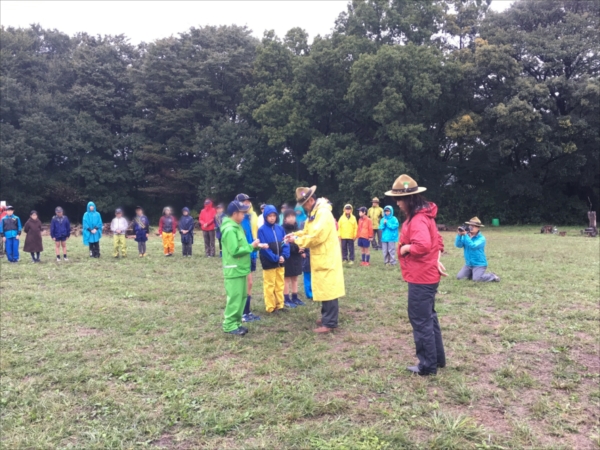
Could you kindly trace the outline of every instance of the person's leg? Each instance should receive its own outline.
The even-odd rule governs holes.
[[[227,301],[224,314],[223,331],[228,332],[236,330],[242,325],[242,314],[245,302],[247,282],[245,277],[237,277],[235,278],[225,279],[225,286],[227,297]]]
[[[97,258],[100,258],[100,243],[99,241],[94,244],[95,257]]]
[[[286,296],[290,294],[291,277],[284,277],[284,285],[283,292],[284,296]]]
[[[193,242],[192,242],[188,244],[188,256],[191,257],[192,255]]]
[[[205,250],[205,256],[209,256],[210,249],[209,234],[207,231],[203,231],[203,238]]]
[[[470,266],[465,265],[459,272],[457,275],[457,280],[466,279],[471,279],[472,275],[472,270]]]
[[[163,232],[162,235],[163,253],[164,255],[168,255],[169,251],[169,246],[167,237],[167,233]]]
[[[127,255],[126,240],[126,236],[124,235],[120,235],[120,252],[122,257],[126,257]]]
[[[324,301],[322,303],[322,326],[329,328],[338,328],[339,304],[338,299],[334,299],[336,300]]]
[[[408,283],[408,314],[413,330],[413,335],[416,349],[416,353],[419,360],[418,370],[424,374],[435,374],[437,371],[437,355],[433,316],[433,306],[438,284],[420,284]]]
[[[393,242],[390,242],[389,244],[390,250],[389,248],[390,258],[390,264],[392,265],[396,265],[397,263],[396,251],[396,247],[397,243]]]
[[[143,243],[142,241],[142,245],[143,255],[145,256],[147,252],[147,243],[145,240]]]
[[[284,297],[283,293],[284,285],[284,279],[285,269],[282,267],[278,267],[280,268],[275,269],[275,289],[276,309],[284,309]]]
[[[494,274],[490,272],[486,272],[487,266],[478,266],[473,268],[473,281],[482,282],[492,282],[499,281],[499,278]]]
[[[292,296],[294,296],[294,294],[297,298],[298,290],[298,276],[293,276],[295,277],[290,277],[291,289]]]
[[[347,250],[348,252],[347,245],[347,239],[343,239],[341,240],[342,256],[342,260],[344,261],[348,261],[348,255]]]
[[[114,235],[113,238],[113,257],[118,257],[119,241],[119,237],[118,235]]]
[[[377,235],[378,239],[378,249],[381,248],[382,235],[382,231],[381,229],[377,229],[375,234]]]
[[[445,367],[446,363],[445,351],[444,348],[442,335],[440,325],[438,319],[437,313],[435,309],[435,298],[434,296],[432,314],[435,343],[437,358],[437,363],[438,367]]]
[[[41,252],[36,252],[36,261],[39,262],[40,262],[40,256]]]
[[[58,260],[59,258],[60,260],[60,254],[61,242],[57,240],[56,242],[55,240],[55,254]]]
[[[312,292],[311,273],[309,272],[303,272],[304,287],[305,293],[306,298],[312,300],[313,298]]]
[[[36,262],[36,259],[35,252],[30,252],[31,257],[33,262]]]
[[[170,245],[169,250],[171,255],[173,255],[175,251],[175,234],[173,231],[170,236]]]
[[[65,240],[60,243],[62,247],[63,253],[63,257],[66,261],[67,257],[67,241]]]
[[[144,243],[138,241],[137,243],[139,256],[142,256],[144,252],[143,253],[143,248],[142,244]]]
[[[370,249],[371,248],[367,247],[365,249],[364,247],[366,261],[367,265],[370,265]]]
[[[209,232],[210,238],[210,254],[213,258],[215,255],[215,230],[213,230]]]
[[[266,270],[263,270],[263,284],[264,294],[265,308],[267,313],[271,313],[277,309],[277,304],[275,296],[275,291],[276,269],[270,269]]]
[[[13,254],[11,238],[6,238],[5,246],[6,256],[8,261],[11,262],[12,262]]]
[[[90,255],[90,257],[94,257],[94,247],[93,243],[89,243],[91,244],[88,244]]]
[[[219,243],[219,252],[221,258],[222,256],[222,242],[221,238],[218,239]]]
[[[349,241],[348,239],[349,251],[349,257],[350,261],[354,261],[355,259],[355,244],[354,240],[350,239]]]

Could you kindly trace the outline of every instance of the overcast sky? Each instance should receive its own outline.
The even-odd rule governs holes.
[[[43,28],[56,29],[71,35],[83,30],[89,34],[125,34],[134,45],[143,41],[149,42],[154,40],[183,32],[193,26],[218,25],[246,25],[253,30],[254,35],[260,38],[265,30],[274,29],[281,38],[291,28],[300,27],[308,31],[311,41],[318,34],[324,35],[330,33],[338,14],[346,9],[347,0],[281,1],[106,1],[42,1],[2,0],[0,4],[0,22],[3,26],[27,27],[31,24],[40,24]],[[512,0],[494,0],[491,7],[495,10],[503,10],[511,4]]]

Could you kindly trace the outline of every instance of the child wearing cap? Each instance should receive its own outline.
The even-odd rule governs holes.
[[[136,206],[136,216],[133,222],[133,230],[135,234],[135,240],[138,244],[138,249],[139,257],[146,257],[146,243],[148,239],[149,229],[149,222],[148,218],[144,214],[143,208],[140,206]]]
[[[250,273],[251,265],[250,254],[262,247],[258,240],[248,243],[244,230],[240,224],[251,207],[235,200],[228,205],[227,215],[223,220],[221,227],[223,250],[223,255],[222,259],[227,299],[224,315],[223,332],[241,336],[247,333],[248,329],[242,326],[242,317],[246,301],[248,283],[247,278]]]
[[[222,234],[220,228],[222,224],[223,220],[225,216],[224,211],[224,205],[221,203],[219,203],[216,208],[215,223],[216,228],[215,230],[216,234],[216,238],[219,243],[219,257],[222,258],[222,244],[221,240],[222,238]]]
[[[96,210],[96,206],[94,202],[90,201],[87,205],[87,210],[84,214],[82,222],[83,238],[83,244],[89,246],[90,253],[90,257],[96,258],[100,258],[100,248],[99,244],[102,234],[103,223],[100,213]]]
[[[112,219],[110,228],[113,235],[113,257],[116,258],[120,257],[125,259],[126,255],[126,232],[129,224],[127,220],[123,216],[123,212],[121,208],[117,208],[115,211],[115,217]]]
[[[199,218],[200,227],[203,233],[205,248],[205,255],[208,257],[215,257],[215,221],[216,211],[211,200],[207,198],[204,203],[204,207],[200,213]]]
[[[245,233],[248,243],[254,242],[258,236],[258,218],[255,212],[253,211],[250,197],[243,193],[241,193],[236,196],[235,200],[248,208],[241,223],[241,225]],[[247,278],[247,293],[246,304],[243,312],[242,321],[247,322],[256,321],[260,320],[260,316],[255,315],[251,311],[251,307],[253,280],[253,273],[256,272],[256,268],[257,252],[255,251],[250,254],[251,263],[250,273]]]
[[[37,215],[37,212],[34,210],[30,212],[30,217],[24,225],[23,230],[26,234],[23,251],[30,253],[33,263],[40,263],[40,253],[43,252],[42,233],[42,224]]]
[[[284,309],[284,279],[285,271],[284,267],[285,261],[290,255],[289,245],[284,243],[285,233],[283,227],[278,224],[278,216],[276,208],[272,205],[266,205],[264,215],[265,222],[258,232],[258,237],[261,244],[267,244],[266,248],[261,249],[259,253],[261,263],[263,270],[263,282],[265,307],[268,314]],[[294,309],[297,305],[285,305]]]
[[[384,216],[380,222],[379,228],[382,232],[382,248],[384,259],[384,264],[393,266],[397,264],[396,255],[396,248],[399,237],[399,222],[393,213],[393,207],[388,205],[384,209]]]
[[[61,262],[61,246],[62,248],[63,260],[68,262],[67,253],[67,247],[66,242],[69,238],[71,233],[71,226],[68,217],[64,215],[63,209],[59,206],[55,208],[55,216],[53,216],[50,226],[50,235],[55,244],[56,261]]]
[[[182,210],[182,216],[180,219],[178,227],[181,238],[182,248],[182,252],[184,257],[191,257],[192,255],[193,236],[194,226],[194,220],[189,214],[190,210],[186,206]]]
[[[170,207],[165,207],[163,210],[163,215],[159,221],[159,227],[158,234],[162,237],[163,245],[164,256],[171,257],[174,253],[175,246],[174,243],[174,233],[177,228],[177,222],[174,216],[172,216],[172,211]]]
[[[358,224],[354,215],[352,205],[346,204],[344,207],[344,213],[340,218],[338,222],[339,229],[338,232],[341,240],[342,256],[343,261],[353,264],[355,258],[354,249],[354,243],[357,237]]]
[[[359,210],[359,216],[357,236],[358,238],[358,245],[361,249],[361,266],[370,266],[370,243],[373,238],[373,229],[371,221],[367,216],[367,208],[362,206]]]
[[[22,229],[20,218],[14,214],[14,208],[11,206],[7,206],[6,211],[7,213],[0,222],[0,234],[5,245],[5,249],[8,261],[12,263],[17,263],[19,260],[19,240]]]
[[[380,205],[379,199],[376,197],[372,199],[372,207],[368,209],[367,216],[372,222],[373,226],[373,249],[376,250],[382,248],[382,230],[379,225],[382,218],[384,214],[384,212]]]

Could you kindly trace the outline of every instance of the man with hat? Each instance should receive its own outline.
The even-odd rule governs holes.
[[[311,276],[313,296],[313,300],[321,303],[321,317],[317,322],[318,327],[314,331],[318,333],[329,333],[338,327],[339,306],[338,299],[345,295],[345,290],[341,251],[335,222],[329,202],[323,198],[317,199],[315,195],[316,186],[309,187],[300,187],[296,189],[296,202],[303,207],[308,217],[303,229],[286,236],[286,242],[294,242],[301,248],[311,249]]]
[[[459,272],[457,276],[457,280],[466,279],[470,279],[480,282],[496,282],[501,281],[499,277],[493,273],[486,271],[488,265],[485,253],[486,238],[480,232],[480,228],[484,227],[478,217],[474,217],[469,221],[465,222],[465,226],[459,227],[457,235],[455,239],[455,247],[464,249],[465,266]]]
[[[22,229],[20,218],[14,214],[14,207],[9,205],[6,209],[7,214],[0,220],[0,235],[5,246],[5,249],[8,261],[12,263],[17,263],[19,260],[19,239]]]
[[[372,244],[374,250],[379,250],[382,246],[382,231],[380,228],[380,222],[384,214],[383,210],[379,204],[379,199],[376,197],[372,199],[372,207],[368,209],[367,216],[371,220],[373,227],[373,235]]]
[[[438,368],[444,367],[446,363],[442,335],[435,308],[435,298],[441,275],[446,275],[445,270],[439,259],[444,248],[442,238],[437,229],[435,218],[437,214],[437,205],[428,201],[420,194],[427,189],[419,186],[409,175],[402,175],[395,180],[391,190],[385,194],[395,198],[398,206],[406,219],[402,225],[398,255],[403,279],[408,283],[408,316],[413,329],[413,334],[419,365],[406,367],[410,372],[423,376],[436,374]]]

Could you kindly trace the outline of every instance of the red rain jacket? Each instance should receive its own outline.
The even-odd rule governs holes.
[[[402,275],[406,282],[418,284],[434,284],[439,282],[441,277],[437,265],[439,254],[444,248],[443,238],[438,231],[435,219],[438,209],[434,203],[429,203],[429,207],[418,211],[410,221],[406,220],[402,225],[400,240],[398,251]],[[400,257],[400,248],[407,243],[411,245],[410,253]]]
[[[210,231],[215,230],[215,224],[216,210],[213,206],[212,202],[208,203],[201,211],[199,215],[199,221],[201,230],[206,231]]]

